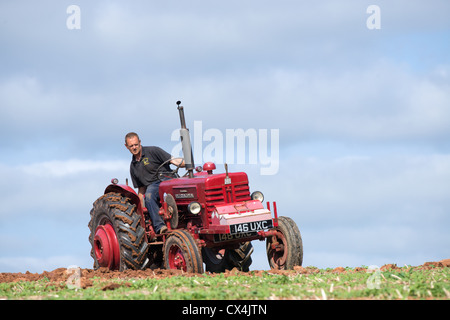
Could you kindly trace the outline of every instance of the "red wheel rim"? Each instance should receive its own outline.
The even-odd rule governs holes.
[[[281,232],[277,232],[277,235],[272,237],[272,242],[270,243],[269,256],[271,263],[276,269],[281,269],[279,270],[285,269],[285,267],[287,256],[287,252],[286,248],[287,244],[286,238],[284,236]]]
[[[97,260],[100,267],[106,267],[112,270],[118,269],[120,264],[120,254],[119,245],[116,234],[112,225],[110,224],[104,224],[97,227],[94,238],[94,252]]]
[[[180,248],[179,247],[174,245],[170,248],[168,257],[170,269],[175,269],[182,270],[186,272],[187,270],[187,264],[184,256]]]

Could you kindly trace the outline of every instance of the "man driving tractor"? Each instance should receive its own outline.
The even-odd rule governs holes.
[[[163,233],[168,230],[162,218],[159,214],[159,206],[160,202],[159,191],[159,186],[161,179],[157,177],[157,170],[164,162],[169,161],[165,165],[165,171],[170,172],[170,163],[176,166],[184,167],[184,161],[178,158],[172,159],[172,156],[161,148],[154,146],[142,146],[138,134],[131,132],[125,136],[125,146],[130,151],[133,156],[130,165],[130,174],[134,187],[138,189],[138,195],[142,203],[147,209],[154,228],[156,233]]]

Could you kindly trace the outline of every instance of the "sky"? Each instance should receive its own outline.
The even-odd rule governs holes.
[[[91,268],[88,221],[92,203],[102,194],[112,177],[124,182],[129,176],[130,153],[124,146],[124,135],[131,131],[139,132],[143,145],[156,145],[172,153],[177,152],[179,120],[175,102],[181,99],[193,142],[196,165],[214,159],[218,172],[224,172],[224,162],[228,163],[229,171],[247,171],[251,190],[263,191],[266,201],[276,201],[279,215],[289,216],[296,222],[302,235],[304,251],[303,265],[323,268],[368,266],[392,263],[403,266],[450,258],[450,23],[450,4],[447,0],[345,1],[255,1],[178,1],[61,0],[33,1],[0,1],[0,272],[37,272],[72,266]],[[263,242],[255,241],[252,269],[269,269]],[[248,145],[232,145],[227,133],[248,133]]]

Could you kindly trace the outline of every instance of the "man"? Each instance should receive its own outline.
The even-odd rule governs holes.
[[[159,187],[160,181],[156,174],[158,169],[162,163],[171,159],[170,163],[184,168],[184,162],[180,159],[172,159],[171,155],[162,149],[154,146],[142,147],[139,137],[136,133],[130,132],[125,137],[125,147],[133,154],[130,166],[130,174],[134,187],[138,189],[138,195],[142,203],[148,210],[154,229],[156,233],[163,233],[168,230],[162,218],[159,214],[159,206],[160,202],[159,191]],[[171,171],[169,162],[164,167],[165,171]]]

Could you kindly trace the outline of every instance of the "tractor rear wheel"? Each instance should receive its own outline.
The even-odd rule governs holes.
[[[246,242],[241,244],[237,249],[227,249],[217,250],[210,248],[205,247],[202,251],[203,259],[205,263],[206,267],[206,271],[214,272],[218,273],[235,268],[239,270],[244,272],[248,272],[252,261],[251,255],[254,249],[251,242]]]
[[[269,263],[271,269],[277,269],[284,270],[293,269],[294,266],[301,266],[303,259],[303,248],[301,234],[295,222],[290,218],[282,216],[278,218],[278,227],[275,227],[276,235],[266,238],[266,250]]]
[[[130,199],[118,193],[107,193],[95,201],[92,209],[90,213],[91,219],[88,225],[90,231],[89,240],[92,246],[91,255],[94,260],[94,269],[101,267],[105,267],[111,270],[140,269],[144,269],[148,261],[147,255],[148,245],[145,236],[145,230],[142,226],[140,221],[141,217],[136,211],[136,205],[132,203]]]
[[[164,267],[167,269],[174,269],[183,270],[184,272],[203,273],[203,263],[199,248],[191,234],[185,230],[179,229],[177,230],[173,230],[164,243],[163,247],[164,257]]]

